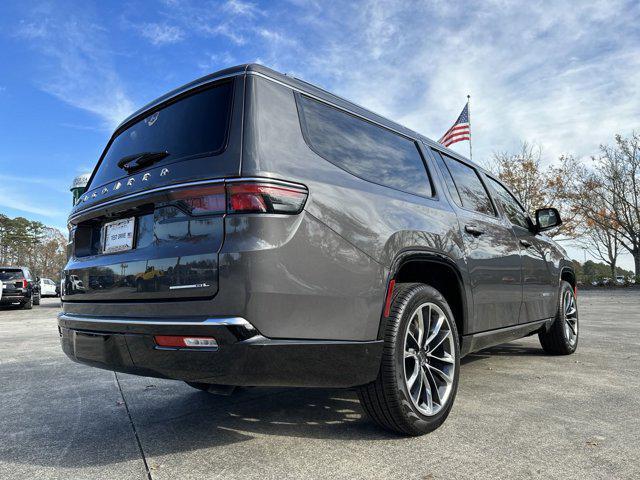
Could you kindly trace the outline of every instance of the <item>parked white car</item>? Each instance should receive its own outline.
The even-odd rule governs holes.
[[[56,284],[51,279],[45,278],[40,278],[41,297],[53,296],[53,297],[57,296],[56,288]]]

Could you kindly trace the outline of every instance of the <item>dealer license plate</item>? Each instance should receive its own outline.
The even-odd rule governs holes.
[[[131,218],[119,220],[105,224],[104,228],[105,238],[103,250],[103,253],[112,253],[130,250],[133,248],[133,243],[135,223],[135,218]]]

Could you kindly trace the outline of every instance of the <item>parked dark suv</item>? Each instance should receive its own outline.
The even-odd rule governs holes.
[[[412,131],[305,82],[257,65],[242,65],[201,78],[158,99],[132,115],[114,132],[70,218],[70,257],[64,273],[63,312],[58,319],[63,349],[75,361],[121,372],[183,380],[201,390],[224,393],[241,386],[356,387],[365,411],[383,427],[415,436],[437,428],[448,415],[456,393],[460,358],[470,352],[528,335],[538,334],[545,352],[568,355],[576,349],[578,334],[574,271],[564,251],[541,232],[561,224],[556,209],[538,210],[533,221],[501,181],[461,156]]]
[[[25,309],[32,309],[33,305],[40,305],[40,289],[39,278],[34,278],[28,268],[24,267],[4,267],[0,266],[0,282],[2,285],[0,295],[0,305],[18,304]]]

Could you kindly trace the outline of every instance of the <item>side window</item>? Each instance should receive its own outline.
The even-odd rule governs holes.
[[[495,212],[488,193],[475,169],[446,155],[442,155],[446,165],[448,168],[454,181],[464,207],[485,214],[494,216]]]
[[[333,107],[317,101],[303,95],[297,95],[301,121],[305,139],[313,151],[333,164],[362,179],[398,190],[429,197],[433,195],[431,183],[423,160],[414,141]]]
[[[458,206],[462,207],[462,200],[451,175],[440,153],[436,150],[432,150],[439,168],[443,176],[448,189],[454,201]]]
[[[24,270],[23,268],[23,273],[25,277],[25,279],[30,280],[32,279],[31,274],[29,270],[30,269],[25,268]]]
[[[515,198],[502,184],[490,177],[487,177],[496,193],[498,201],[503,209],[505,214],[512,224],[528,229],[529,228],[529,224],[526,213]]]

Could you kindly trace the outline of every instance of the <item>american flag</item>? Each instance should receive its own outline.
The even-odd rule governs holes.
[[[437,142],[447,147],[455,143],[466,140],[470,140],[470,134],[469,111],[468,109],[469,106],[468,101],[454,124]]]

